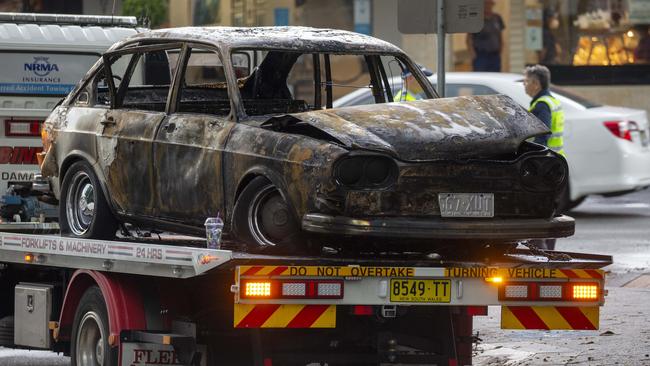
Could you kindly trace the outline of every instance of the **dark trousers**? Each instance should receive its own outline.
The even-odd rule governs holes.
[[[501,58],[499,52],[489,53],[481,52],[477,52],[476,57],[473,61],[473,71],[501,72]]]

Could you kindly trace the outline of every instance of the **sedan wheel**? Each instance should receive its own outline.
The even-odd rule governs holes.
[[[95,192],[89,176],[85,172],[81,171],[74,176],[71,185],[68,197],[66,203],[66,214],[70,229],[75,236],[82,236],[87,232],[93,220],[95,212]]]
[[[296,232],[297,227],[292,219],[288,206],[277,189],[273,186],[269,184],[258,192],[254,197],[249,209],[248,222],[252,234],[256,242],[268,246],[274,246],[284,238]]]
[[[299,222],[295,219],[290,207],[278,189],[264,177],[256,177],[242,191],[237,200],[234,208],[232,225],[235,236],[249,245],[252,251],[267,251],[293,253],[307,250],[306,242],[303,237]]]
[[[63,179],[61,186],[61,196],[59,208],[59,216],[62,235],[84,238],[105,239],[113,239],[117,228],[117,222],[113,216],[97,179],[90,165],[84,161],[78,161],[70,166]]]

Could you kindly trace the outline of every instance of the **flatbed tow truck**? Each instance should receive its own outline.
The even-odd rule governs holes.
[[[0,232],[0,342],[3,346],[36,349],[47,349],[71,355],[72,365],[260,365],[469,365],[472,361],[472,316],[486,315],[489,304],[502,307],[501,326],[505,329],[599,329],[599,309],[605,298],[603,267],[613,262],[610,256],[517,249],[479,259],[452,260],[433,254],[385,254],[349,257],[334,253],[313,257],[257,255],[235,250],[206,249],[204,242],[186,241],[175,237],[155,239],[87,240],[50,235]]]

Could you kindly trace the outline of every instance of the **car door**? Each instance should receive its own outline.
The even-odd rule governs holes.
[[[167,44],[132,48],[110,53],[104,56],[104,64],[109,65],[107,79],[112,98],[111,107],[102,119],[103,128],[99,136],[97,145],[99,158],[114,207],[122,213],[141,216],[153,216],[155,204],[155,183],[153,167],[153,142],[158,128],[166,116],[166,105],[171,84],[173,69],[165,58],[168,50],[180,50],[180,44],[171,45]]]
[[[224,69],[220,56],[215,50],[205,48],[188,46],[176,83],[177,93],[175,106],[170,106],[170,115],[163,123],[156,136],[154,147],[155,174],[158,198],[156,204],[159,216],[164,219],[195,226],[202,225],[206,217],[224,214],[224,201],[222,171],[223,151],[229,132],[234,126],[231,115],[231,106]]]

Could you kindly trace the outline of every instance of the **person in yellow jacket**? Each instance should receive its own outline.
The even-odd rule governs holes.
[[[425,95],[422,87],[418,81],[408,69],[404,69],[406,70],[402,74],[402,88],[395,93],[393,100],[394,102],[409,101],[413,101],[423,99]],[[424,67],[418,64],[418,66],[427,78],[433,75],[431,71]]]
[[[524,72],[524,84],[526,93],[532,98],[529,111],[544,123],[550,129],[551,134],[535,137],[534,142],[544,145],[565,157],[563,136],[564,126],[564,113],[560,101],[556,98],[552,96],[549,90],[550,84],[550,72],[547,67],[540,65],[534,65],[526,68]],[[542,249],[555,250],[556,239],[545,239],[533,240],[532,243]]]
[[[540,136],[535,138],[534,142],[547,146],[552,150],[564,156],[564,140],[563,136],[564,128],[564,113],[560,101],[556,98],[552,96],[549,90],[550,82],[550,72],[547,67],[540,65],[526,67],[524,74],[524,84],[526,93],[532,98],[529,111],[539,119],[551,130],[551,134]]]

